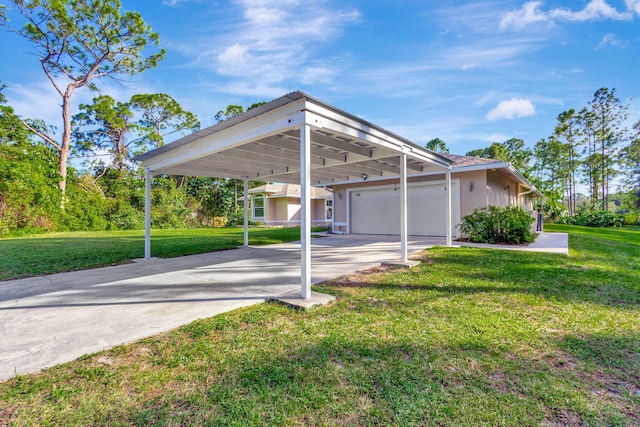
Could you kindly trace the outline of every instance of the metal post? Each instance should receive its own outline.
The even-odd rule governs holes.
[[[249,203],[248,194],[248,185],[249,181],[248,178],[244,178],[244,204],[243,208],[244,212],[243,221],[243,235],[244,247],[248,247],[248,207]]]
[[[300,127],[300,174],[301,196],[301,232],[301,298],[306,299],[311,298],[311,239],[310,235],[311,229],[311,208],[310,187],[311,183],[310,174],[311,169],[310,158],[310,149],[311,129],[309,125],[305,124]]]
[[[151,258],[151,242],[150,238],[151,228],[151,198],[150,194],[151,188],[151,181],[152,177],[149,168],[145,168],[145,229],[144,258],[146,259]]]
[[[450,170],[446,170],[446,175],[446,230],[445,234],[446,238],[446,246],[452,246],[452,234],[451,230],[452,226],[452,206],[451,183],[451,174]]]
[[[407,262],[408,258],[407,241],[407,234],[408,230],[407,221],[407,187],[406,164],[406,154],[400,154],[400,174],[401,172],[400,181],[400,217],[401,253],[401,262]]]

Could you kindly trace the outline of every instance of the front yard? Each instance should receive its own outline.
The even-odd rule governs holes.
[[[52,233],[25,237],[0,239],[0,281],[16,278],[98,267],[129,262],[132,258],[141,258],[144,254],[144,232],[140,230],[131,231],[107,231]],[[239,228],[223,228],[172,229],[164,230],[152,230],[152,256],[164,258],[203,253],[234,248],[243,244],[243,230]],[[300,228],[249,228],[249,245],[263,245],[300,240]],[[313,231],[324,231],[326,228],[314,228]]]
[[[423,253],[423,264],[411,270],[378,269],[331,281],[314,289],[338,296],[335,304],[308,312],[297,312],[275,304],[263,304],[192,323],[177,330],[97,354],[32,375],[22,376],[0,384],[0,425],[341,425],[512,426],[516,425],[571,426],[640,426],[640,228],[596,229],[568,226],[546,226],[547,230],[570,232],[570,256],[467,248],[435,248]]]

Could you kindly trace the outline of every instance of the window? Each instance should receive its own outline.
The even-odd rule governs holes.
[[[253,201],[253,215],[252,215],[254,219],[259,218],[264,218],[265,209],[264,208],[264,202],[265,200],[263,195],[257,195],[259,196],[254,196]]]
[[[327,199],[325,202],[325,216],[326,220],[332,220],[333,216],[332,215],[332,201],[331,199]]]

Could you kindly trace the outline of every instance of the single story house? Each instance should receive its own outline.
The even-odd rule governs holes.
[[[301,187],[297,184],[275,184],[269,183],[264,185],[248,190],[249,200],[249,220],[253,222],[259,222],[269,226],[300,226],[301,201]],[[332,226],[332,193],[324,188],[312,187],[310,191],[311,205],[311,225],[316,226]],[[244,196],[238,200],[244,202]]]

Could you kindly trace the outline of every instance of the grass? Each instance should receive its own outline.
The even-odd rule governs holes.
[[[132,259],[142,257],[144,253],[144,232],[139,230],[131,231],[75,232],[45,234],[26,237],[0,239],[0,280],[4,280],[83,269],[128,262]],[[243,230],[238,228],[198,228],[200,229],[152,230],[152,255],[164,258],[235,248],[243,243]],[[249,244],[254,245],[262,245],[299,240],[300,228],[253,228],[249,230]],[[314,232],[325,228],[315,228]]]
[[[0,384],[0,425],[218,425],[241,426],[277,425],[570,426],[640,426],[640,227],[606,230],[566,226],[547,226],[547,230],[570,232],[570,256],[467,248],[435,248],[423,253],[423,265],[410,270],[387,270],[380,268],[327,282],[314,289],[338,296],[335,304],[308,312],[297,312],[275,304],[263,304],[194,322],[176,330],[61,365],[38,374],[22,376]]]

